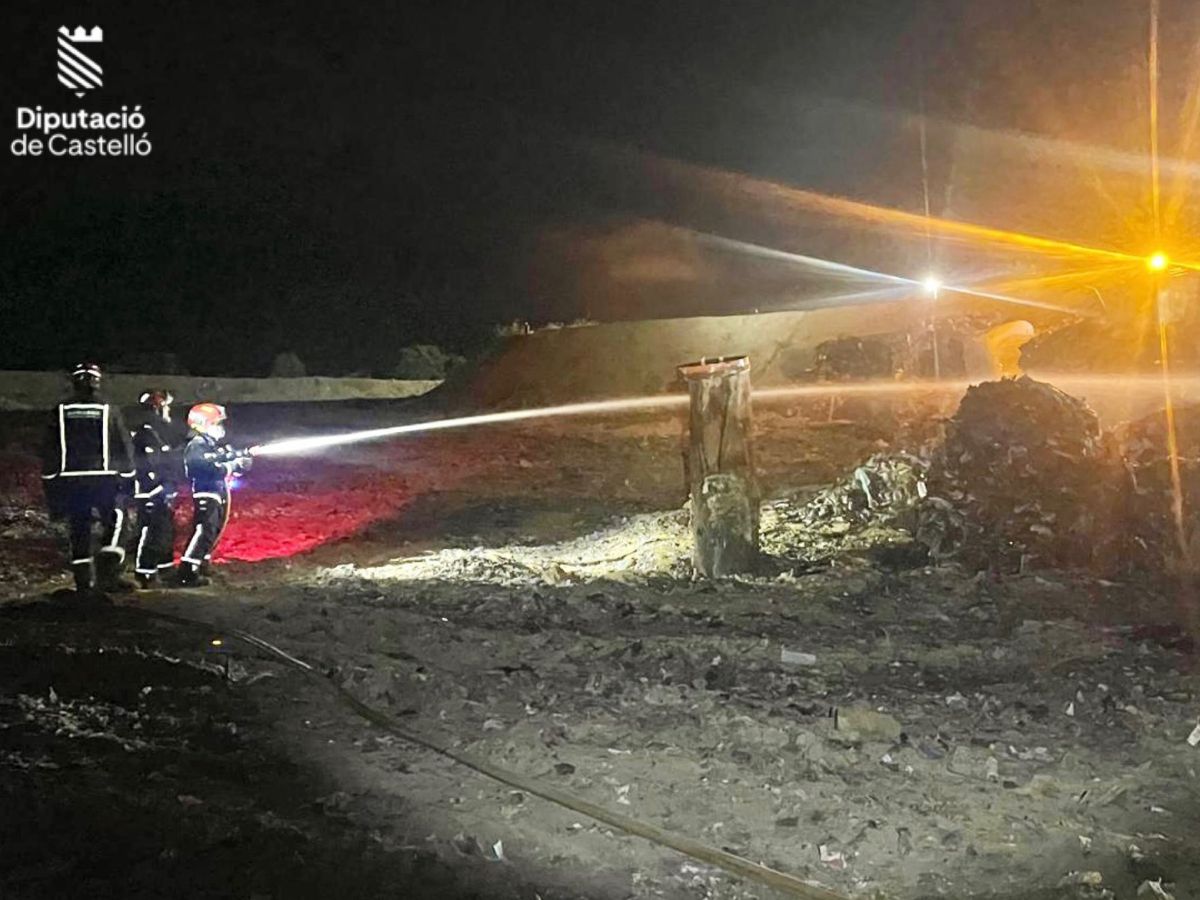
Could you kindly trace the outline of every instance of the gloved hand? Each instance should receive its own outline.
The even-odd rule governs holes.
[[[252,458],[248,450],[242,449],[227,448],[223,458],[223,462],[229,475],[236,478],[241,476],[250,469]]]

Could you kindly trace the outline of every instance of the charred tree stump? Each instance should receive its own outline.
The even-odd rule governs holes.
[[[702,359],[678,368],[687,383],[690,397],[688,444],[685,458],[694,542],[693,563],[697,575],[712,578],[753,571],[758,561],[759,501],[753,462],[750,374],[748,357]]]

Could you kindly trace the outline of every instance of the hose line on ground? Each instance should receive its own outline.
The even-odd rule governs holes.
[[[789,895],[807,900],[848,900],[842,895],[729,852],[615,812],[535,779],[457,752],[434,740],[409,731],[387,714],[368,705],[330,677],[322,675],[314,666],[255,635],[235,628],[219,628],[211,623],[139,607],[123,607],[149,617],[192,628],[221,633],[269,655],[304,674],[333,692],[339,700],[364,719],[409,743],[427,749],[479,774],[625,832],[679,852],[697,861],[718,867],[739,877],[759,883]]]

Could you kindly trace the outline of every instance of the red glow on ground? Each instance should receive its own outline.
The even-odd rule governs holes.
[[[419,440],[386,443],[358,454],[353,461],[309,457],[260,461],[232,492],[232,515],[215,553],[215,562],[253,562],[294,557],[334,542],[354,538],[372,525],[398,518],[406,506],[423,493],[450,490],[493,464],[505,452],[494,438],[474,453],[448,439],[424,438]],[[36,460],[27,454],[0,453],[0,495],[35,509],[44,505],[43,488]],[[45,574],[62,570],[65,549],[63,534],[47,534],[6,541],[0,561],[0,576],[9,564],[26,563]],[[193,532],[193,503],[187,487],[181,488],[175,507],[177,563]],[[125,537],[130,569],[137,538],[137,526],[133,523]]]
[[[352,537],[373,523],[394,517],[413,499],[414,491],[405,477],[367,467],[332,466],[311,460],[261,465],[236,483],[231,493],[231,517],[214,555],[214,562],[254,562],[298,556],[322,545]],[[175,514],[177,532],[176,553],[177,560],[191,535],[193,524],[191,495],[184,489],[177,499]]]
[[[310,551],[321,545],[353,536],[372,523],[394,516],[412,497],[400,479],[386,476],[366,478],[357,472],[339,484],[340,478],[321,484],[319,490],[286,489],[268,484],[256,485],[250,481],[233,492],[232,516],[215,555],[215,562],[236,560],[246,562],[290,557]]]

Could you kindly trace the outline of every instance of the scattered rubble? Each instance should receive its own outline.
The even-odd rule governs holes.
[[[1137,897],[1142,898],[1146,897],[1153,898],[1158,898],[1158,900],[1174,900],[1174,895],[1165,889],[1161,879],[1155,880],[1146,880],[1137,888]]]
[[[893,717],[869,708],[858,706],[838,708],[835,712],[835,729],[853,740],[880,741],[893,742],[901,739],[902,732],[900,723]]]
[[[929,463],[925,460],[909,454],[875,455],[855,469],[847,481],[820,492],[801,510],[800,519],[807,524],[841,522],[852,524],[886,524],[897,521],[928,495],[926,480]]]
[[[788,498],[770,503],[763,510],[761,541],[763,551],[771,557],[809,564],[820,562],[838,554],[860,550],[869,551],[879,561],[907,557],[910,564],[921,564],[927,554],[913,539],[916,505],[926,498],[927,461],[914,454],[876,454],[854,470],[850,477],[820,492],[803,504]]]
[[[817,665],[818,660],[815,654],[807,652],[793,650],[785,647],[781,649],[780,660],[782,664],[794,666],[813,666]]]
[[[553,544],[535,544],[532,535],[524,542],[498,547],[451,548],[367,568],[345,565],[334,566],[326,572],[331,579],[363,577],[378,580],[439,580],[514,585],[567,584],[601,579],[622,580],[656,577],[690,578],[691,539],[686,509],[672,512],[645,514],[615,520],[611,525],[580,537]]]

